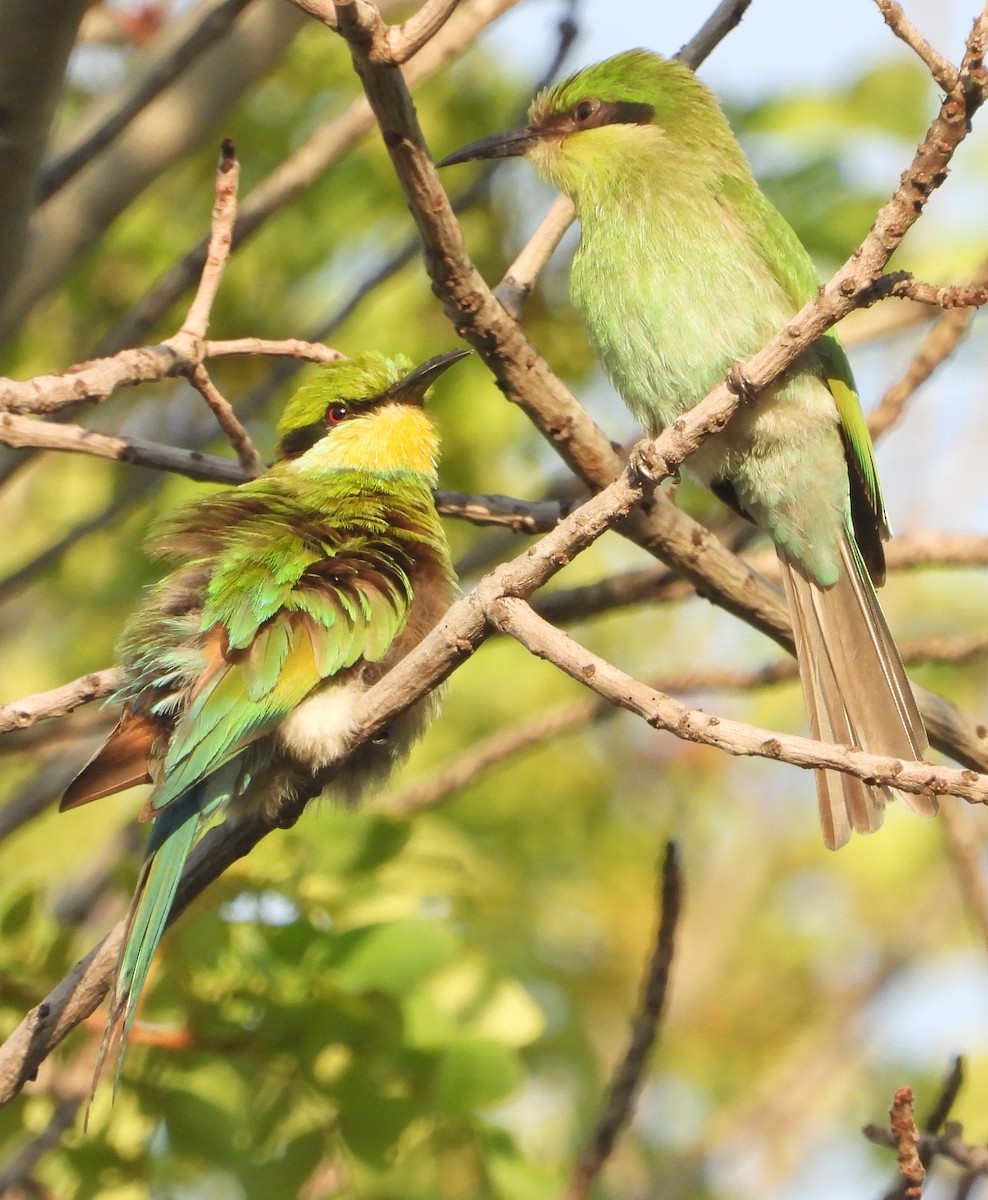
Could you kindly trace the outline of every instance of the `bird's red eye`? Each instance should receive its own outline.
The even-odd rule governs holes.
[[[345,404],[337,403],[330,406],[326,412],[326,420],[328,425],[333,426],[337,425],[346,419],[349,414],[349,409]]]
[[[587,99],[580,102],[575,109],[575,116],[578,122],[582,123],[588,121],[596,113],[596,103],[592,100]]]

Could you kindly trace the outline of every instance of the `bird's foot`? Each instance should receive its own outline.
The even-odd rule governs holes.
[[[671,466],[664,457],[656,452],[654,440],[642,439],[632,447],[629,457],[629,466],[641,482],[652,487],[665,479],[670,479],[675,483],[679,482],[679,465]]]
[[[730,391],[739,397],[742,403],[752,405],[756,403],[759,392],[745,374],[742,365],[736,362],[731,365],[726,376],[726,382]]]

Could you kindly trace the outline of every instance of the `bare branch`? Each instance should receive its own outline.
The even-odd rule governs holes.
[[[958,85],[958,69],[936,51],[932,47],[909,20],[896,0],[874,0],[889,28],[922,59],[933,77],[943,91],[949,93]]]
[[[117,389],[189,374],[202,360],[231,355],[263,354],[303,358],[315,362],[335,361],[343,357],[341,353],[323,345],[292,339],[276,341],[254,338],[201,342],[181,334],[156,345],[123,350],[112,356],[78,364],[67,371],[49,374],[22,381],[0,377],[0,411],[22,414],[52,413],[83,402],[102,402]]]
[[[374,119],[365,98],[354,101],[339,118],[317,129],[296,151],[254,188],[241,204],[233,235],[233,245],[238,246],[308,187],[374,127]],[[141,341],[161,315],[195,282],[204,260],[207,244],[204,239],[191,249],[146,294],[123,320],[102,340],[97,353],[105,355]],[[410,87],[414,87],[446,65],[516,0],[467,0],[439,32],[407,65],[402,74]],[[313,3],[299,5],[323,21],[326,6]]]
[[[565,195],[559,194],[545,215],[536,230],[508,268],[501,282],[494,290],[494,294],[511,316],[517,318],[531,293],[538,277],[569,227],[575,218],[575,207]]]
[[[881,276],[873,285],[876,294],[910,299],[921,304],[950,310],[957,308],[976,308],[988,304],[988,286],[984,283],[974,283],[950,285],[937,285],[915,279],[907,272],[897,272]]]
[[[603,697],[593,697],[531,715],[474,743],[460,755],[430,775],[404,787],[381,804],[382,810],[394,815],[407,816],[436,807],[483,776],[547,742],[612,718],[618,710]],[[647,681],[653,690],[675,695],[729,691],[751,691],[794,681],[797,677],[797,665],[792,658],[746,670],[727,667],[684,671]],[[988,653],[988,634],[954,639],[920,638],[900,643],[903,661],[963,662],[975,654]],[[944,822],[950,838],[951,819],[965,815],[961,807],[945,799],[940,810],[951,815]],[[974,857],[975,845],[972,819],[971,868],[977,868],[978,887],[984,891],[979,864]],[[532,606],[538,613],[552,595],[533,599]],[[988,923],[988,900],[983,908]],[[966,892],[969,902],[974,894]]]
[[[614,714],[616,709],[602,700],[588,699],[531,716],[472,745],[465,752],[433,774],[404,788],[381,805],[382,810],[390,814],[405,817],[436,807],[451,795],[461,790],[494,768],[541,744]]]
[[[119,685],[120,675],[115,667],[87,674],[57,688],[0,706],[0,733],[26,728],[39,720],[62,716],[91,701],[107,696]]]
[[[414,15],[397,26],[389,29],[387,34],[388,60],[392,65],[400,65],[405,63],[439,32],[461,0],[426,0]]]
[[[296,358],[316,363],[325,363],[339,360],[344,357],[341,352],[330,348],[324,344],[296,339],[274,340],[250,337],[236,339],[205,342],[203,348],[203,360],[218,357],[240,355],[263,355]]]
[[[213,304],[231,248],[232,232],[237,210],[237,197],[240,169],[233,142],[227,139],[222,143],[215,181],[215,199],[206,254],[197,289],[186,315],[181,332],[197,340],[205,339]]]
[[[919,1200],[926,1174],[918,1152],[919,1134],[913,1115],[913,1093],[911,1088],[903,1087],[895,1092],[889,1115],[891,1131],[897,1145],[899,1169],[904,1181],[907,1200]]]
[[[944,312],[925,334],[903,377],[885,392],[880,402],[868,415],[868,426],[873,438],[878,438],[899,421],[905,405],[914,393],[950,355],[969,326],[975,311],[970,307],[958,307]],[[984,287],[988,282],[988,261],[984,261],[971,280],[972,287]]]
[[[988,1175],[988,1147],[981,1145],[972,1145],[963,1140],[963,1126],[957,1122],[947,1122],[943,1135],[920,1135],[918,1145],[920,1154],[929,1153],[932,1159],[938,1156],[946,1158],[978,1176]],[[875,1144],[898,1150],[897,1140],[890,1130],[881,1126],[868,1124],[862,1130],[865,1137]]]
[[[675,55],[694,70],[699,66],[726,35],[739,25],[752,0],[722,0],[710,17],[706,20],[701,28]]]
[[[248,477],[255,478],[265,470],[265,465],[231,405],[215,386],[204,366],[200,365],[189,372],[189,380],[203,397],[237,455],[241,467]]]
[[[666,847],[656,899],[660,914],[654,944],[643,983],[639,1008],[634,1020],[627,1050],[613,1077],[589,1142],[582,1154],[564,1195],[564,1200],[586,1200],[594,1181],[613,1151],[618,1135],[631,1119],[633,1105],[653,1046],[658,1036],[665,1010],[669,979],[675,948],[675,938],[682,905],[683,881],[675,842],[669,841]]]
[[[510,634],[538,658],[543,658],[616,705],[642,717],[649,724],[691,742],[713,746],[732,754],[781,760],[800,767],[821,767],[843,771],[866,781],[920,794],[953,794],[975,803],[988,803],[988,777],[974,772],[907,762],[774,732],[693,710],[670,697],[641,684],[538,616],[523,598],[506,595],[490,604],[490,617],[500,632]]]
[[[521,534],[537,534],[547,532],[577,507],[577,502],[567,504],[554,501],[526,501],[496,494],[484,495],[472,495],[438,488],[434,493],[437,508],[441,515],[453,516],[481,526],[500,526]]]
[[[191,478],[205,481],[244,482],[244,470],[235,462],[193,450],[186,450],[125,435],[109,435],[85,429],[76,425],[58,424],[0,412],[0,443],[8,446],[79,452],[160,470],[173,471]]]
[[[939,1095],[924,1122],[924,1132],[931,1134],[938,1134],[947,1121],[964,1082],[964,1059],[960,1056],[956,1056],[945,1078]]]
[[[946,1077],[932,1109],[924,1124],[924,1134],[937,1134],[947,1120],[963,1083],[963,1059],[956,1057]],[[906,1200],[912,1190],[909,1178],[899,1171],[893,1186],[885,1193],[885,1200]],[[928,1172],[934,1156],[928,1142],[919,1148],[918,1156],[922,1169]]]

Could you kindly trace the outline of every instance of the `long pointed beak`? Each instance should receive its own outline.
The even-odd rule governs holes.
[[[404,402],[423,404],[426,393],[432,385],[450,366],[472,353],[470,349],[457,349],[434,357],[417,367],[393,387],[393,394]]]
[[[440,168],[469,161],[520,156],[524,155],[540,140],[538,132],[530,126],[495,135],[476,141],[449,155],[436,164]]]

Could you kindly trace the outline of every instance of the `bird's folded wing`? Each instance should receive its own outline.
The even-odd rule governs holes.
[[[311,564],[293,584],[285,585],[275,614],[257,622],[250,637],[245,614],[250,597],[238,604],[237,588],[226,593],[223,604],[236,620],[216,622],[206,630],[206,637],[222,636],[224,644],[221,665],[198,683],[171,736],[159,783],[149,799],[148,816],[156,813],[274,727],[322,683],[361,660],[381,660],[406,620],[410,597],[403,569],[374,555],[343,553]],[[240,645],[231,646],[230,627],[235,627]],[[243,589],[251,588],[251,580],[244,578]]]

